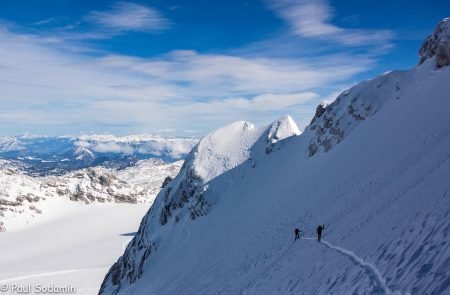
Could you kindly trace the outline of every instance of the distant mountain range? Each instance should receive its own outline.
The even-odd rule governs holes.
[[[159,159],[141,160],[129,167],[120,170],[98,166],[70,172],[56,176],[51,175],[42,177],[25,175],[15,167],[16,163],[5,161],[0,162],[0,232],[12,229],[23,228],[34,222],[50,219],[56,215],[71,209],[80,207],[80,205],[125,203],[130,204],[146,203],[151,204],[163,185],[169,183],[177,174],[183,163],[181,160],[171,163],[167,163]]]
[[[0,137],[0,167],[11,166],[18,168],[24,173],[32,176],[61,175],[67,172],[99,165],[110,168],[121,169],[135,164],[140,160],[155,158],[168,162],[172,162],[182,159],[199,140],[188,138],[165,138],[160,136],[142,135],[134,135],[119,137],[111,135],[86,135],[75,137],[68,136],[54,137],[33,136],[25,135],[10,137]]]

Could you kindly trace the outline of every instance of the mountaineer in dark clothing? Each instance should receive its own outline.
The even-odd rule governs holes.
[[[294,241],[298,239],[300,239],[300,237],[301,229],[300,231],[297,227],[294,232],[295,232],[295,240]]]
[[[322,232],[325,227],[324,225],[319,225],[317,228],[316,232],[318,236],[318,241],[320,242],[321,240]]]

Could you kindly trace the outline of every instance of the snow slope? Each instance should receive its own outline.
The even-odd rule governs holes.
[[[136,236],[127,246],[126,251],[110,269],[102,284],[101,294],[387,294],[391,293],[434,294],[450,294],[450,209],[450,117],[450,66],[438,67],[435,56],[430,56],[419,66],[407,71],[395,71],[361,83],[344,92],[332,104],[320,108],[302,135],[280,138],[272,144],[271,131],[278,125],[291,125],[286,118],[265,128],[257,128],[247,122],[236,122],[204,137],[187,158],[178,176],[162,190],[143,219]],[[312,239],[317,224],[325,224],[324,241],[320,243]],[[293,229],[300,226],[307,237],[293,243]],[[286,135],[298,134],[294,127]]]
[[[42,285],[47,286],[72,286],[76,288],[76,294],[90,295],[98,294],[99,287],[106,271],[115,258],[123,252],[123,245],[131,239],[142,215],[148,208],[148,204],[138,204],[102,205],[84,206],[76,202],[69,210],[64,210],[64,214],[47,222],[27,227],[22,230],[0,233],[0,247],[2,254],[0,258],[0,286],[6,286],[10,289],[6,292],[2,289],[1,294],[16,294],[10,288],[15,284],[22,287]],[[37,294],[31,292],[25,294]]]
[[[183,162],[166,163],[158,159],[141,160],[134,166],[119,170],[102,167],[96,167],[84,169],[58,176],[32,177],[24,174],[14,167],[13,163],[5,162],[0,168],[0,230],[14,230],[29,226],[32,223],[50,219],[61,214],[73,207],[76,200],[87,205],[97,203],[144,203],[151,204],[160,190],[163,182],[167,176],[174,177],[178,172]]]

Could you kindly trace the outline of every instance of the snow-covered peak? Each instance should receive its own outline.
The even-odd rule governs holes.
[[[249,158],[249,149],[256,141],[262,132],[252,124],[244,121],[238,121],[225,126],[206,135],[193,150],[191,154],[193,158],[192,164],[193,164],[194,173],[202,179],[205,183],[220,174],[239,165]]]
[[[186,160],[187,164],[192,163],[192,167],[194,174],[202,179],[203,183],[206,183],[215,177],[241,164],[245,161],[263,152],[270,153],[274,145],[278,142],[289,137],[298,135],[301,133],[293,119],[290,116],[286,115],[267,126],[257,128],[251,123],[244,121],[238,121],[225,126],[206,135],[193,150],[191,154],[192,161]],[[264,146],[260,146],[259,142]]]
[[[24,149],[23,145],[15,138],[13,137],[0,137],[0,152],[19,151]]]
[[[271,143],[275,143],[279,141],[288,137],[293,136],[300,135],[301,133],[297,125],[293,119],[288,115],[286,115],[277,120],[272,123],[270,130],[269,129],[268,139]]]
[[[450,65],[450,16],[440,21],[431,35],[427,37],[422,45],[419,50],[419,54],[421,58],[419,63],[422,64],[426,60],[435,57],[437,66],[441,67]]]
[[[92,151],[91,151],[87,148],[83,146],[79,146],[74,149],[73,153],[76,157],[77,160],[91,160],[95,158],[95,156]]]
[[[276,144],[280,141],[289,137],[294,136],[300,135],[301,133],[293,119],[288,115],[286,115],[273,122],[268,128],[266,132],[266,136],[265,151],[266,154],[270,154],[273,150]]]
[[[241,168],[250,169],[255,168],[256,162],[268,158],[274,146],[278,145],[280,141],[289,137],[300,134],[297,126],[290,116],[284,116],[271,124],[258,128],[251,123],[244,121],[234,122],[210,133],[203,137],[187,157],[184,164],[176,178],[164,187],[155,202],[150,212],[145,216],[135,242],[131,244],[130,254],[122,257],[113,267],[108,274],[113,281],[111,288],[115,289],[120,281],[125,279],[129,284],[141,276],[143,263],[135,264],[139,260],[145,261],[151,253],[155,251],[155,237],[152,233],[164,228],[170,228],[175,224],[203,217],[209,215],[210,209],[218,203],[223,195],[222,190],[216,191],[210,189],[221,175],[228,175],[225,186],[231,187],[234,180],[238,181],[243,177]],[[103,285],[102,290],[109,286]]]

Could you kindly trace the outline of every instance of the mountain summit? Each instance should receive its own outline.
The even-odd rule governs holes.
[[[426,38],[419,51],[420,58],[420,65],[426,60],[435,57],[437,66],[441,67],[450,65],[450,18],[445,18],[439,22],[434,31],[431,35]]]
[[[137,234],[106,276],[100,290],[101,294],[399,294],[445,294],[450,292],[449,275],[450,214],[448,209],[450,164],[450,128],[448,112],[450,108],[450,68],[445,60],[447,49],[448,19],[444,19],[422,47],[420,65],[407,71],[394,71],[361,83],[345,91],[331,104],[319,106],[311,123],[301,135],[290,117],[285,117],[261,129],[248,122],[236,122],[206,135],[189,154],[178,176],[163,189],[142,221]],[[325,226],[321,243],[315,239],[315,230],[319,224]],[[294,242],[294,228],[302,229],[301,239]]]

